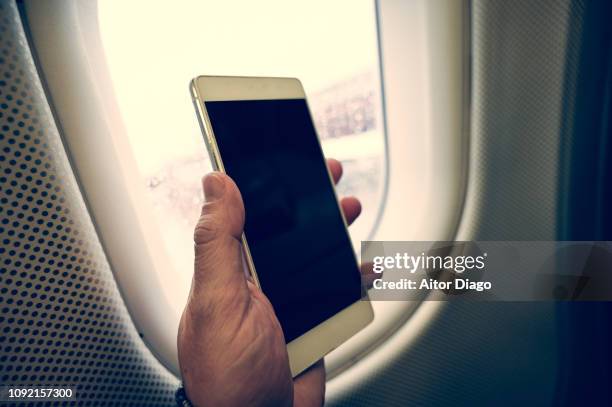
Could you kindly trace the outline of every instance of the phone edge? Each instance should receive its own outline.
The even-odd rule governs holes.
[[[207,111],[198,93],[197,82],[198,77],[191,80],[189,88],[201,132],[207,147],[208,154],[213,166],[213,170],[227,174],[224,167],[210,120],[208,116]],[[241,243],[245,262],[250,276],[257,287],[261,288],[249,247],[244,231],[241,236]]]

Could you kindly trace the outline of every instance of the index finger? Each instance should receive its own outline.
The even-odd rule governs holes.
[[[342,164],[337,160],[332,158],[328,158],[326,161],[333,178],[334,184],[337,184],[342,176],[343,172]]]

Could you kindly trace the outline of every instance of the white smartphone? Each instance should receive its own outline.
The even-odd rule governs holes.
[[[335,190],[307,104],[303,88],[299,80],[291,78],[271,78],[200,76],[191,81],[191,92],[198,118],[214,168],[227,174],[235,181],[241,192],[245,207],[245,225],[242,239],[246,261],[252,277],[272,303],[284,333],[293,376],[297,375],[366,326],[373,318],[373,310],[362,285],[358,262],[351,243]]]

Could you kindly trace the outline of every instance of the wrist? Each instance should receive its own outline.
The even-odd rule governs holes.
[[[177,390],[175,393],[175,399],[178,407],[193,407],[193,405],[188,398],[184,388],[182,384],[181,385]]]

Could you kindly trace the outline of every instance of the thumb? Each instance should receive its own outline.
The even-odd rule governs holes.
[[[230,177],[220,172],[213,172],[204,177],[202,182],[205,196],[205,201],[194,232],[195,254],[195,265],[193,283],[193,288],[196,293],[207,290],[207,294],[233,292],[240,285],[247,287],[243,271],[241,238],[244,224],[244,208],[241,195],[236,185]]]

